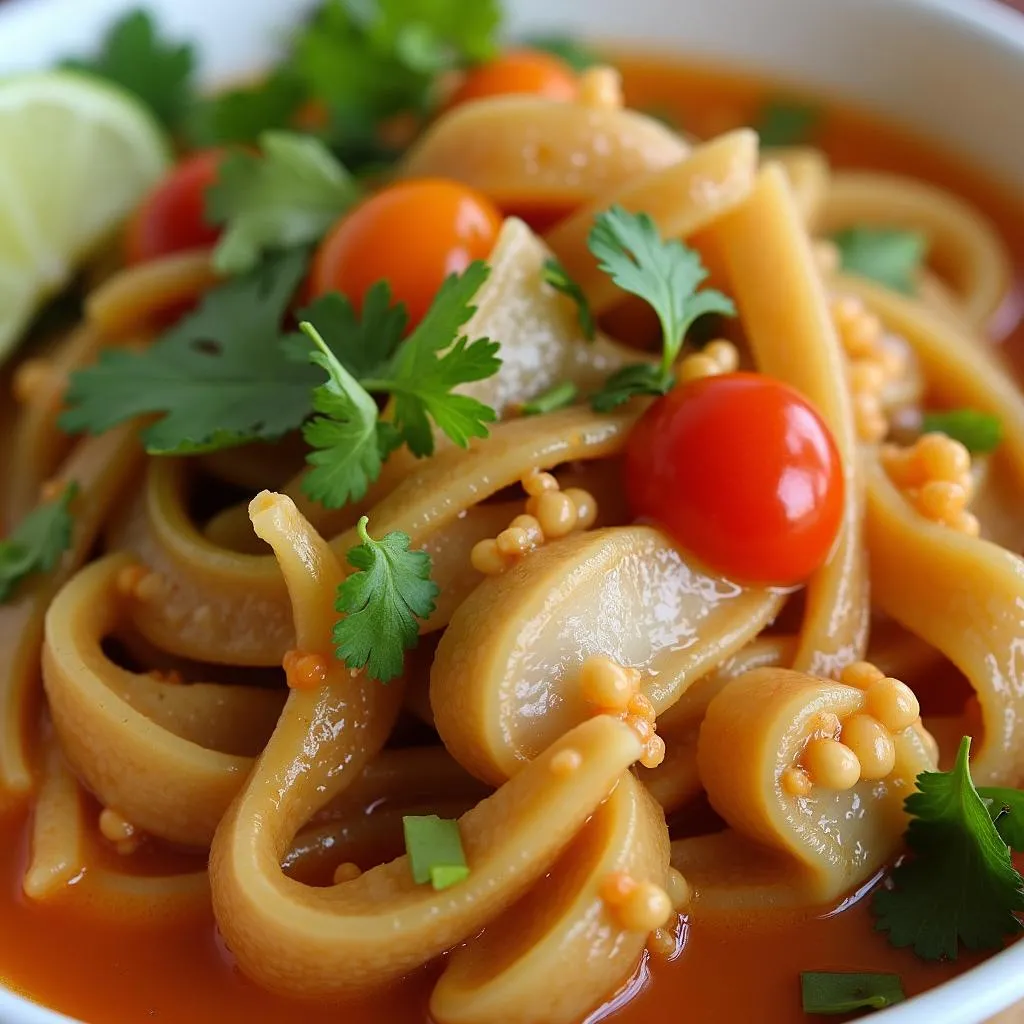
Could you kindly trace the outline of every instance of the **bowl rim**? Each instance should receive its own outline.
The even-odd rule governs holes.
[[[901,1004],[871,1015],[871,1020],[892,1024],[963,1024],[964,1018],[955,1015],[958,1007],[970,1002],[971,1021],[987,1019],[1024,998],[1024,939],[953,978]],[[975,37],[986,46],[1009,54],[1024,64],[1024,14],[995,0],[887,0],[892,7],[909,9],[919,17],[945,23],[958,31]],[[5,985],[0,976],[0,1024],[83,1024],[77,1020],[34,1001],[31,997]],[[81,11],[80,0],[8,0],[7,6],[0,8],[0,26],[16,12],[20,18],[32,8],[42,12],[61,10],[72,16]]]

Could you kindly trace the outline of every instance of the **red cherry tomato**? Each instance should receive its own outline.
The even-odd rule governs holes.
[[[462,271],[475,259],[486,259],[493,249],[503,218],[487,197],[457,182],[437,178],[400,182],[375,194],[347,214],[324,239],[315,257],[309,289],[311,299],[331,291],[341,291],[359,308],[368,289],[378,280],[388,280],[394,300],[405,302],[412,326],[421,320],[447,275]]]
[[[180,162],[170,173],[145,199],[128,224],[125,239],[125,252],[128,263],[135,264],[145,262],[176,252],[213,246],[222,230],[207,223],[204,212],[206,190],[216,181],[220,163],[225,154],[222,150],[210,150],[197,153]]]
[[[567,63],[555,56],[541,51],[525,49],[507,52],[494,60],[472,69],[449,100],[448,108],[462,103],[500,95],[517,94],[532,94],[558,101],[573,101],[578,95],[578,77]]]
[[[794,584],[806,579],[828,559],[843,517],[844,485],[841,460],[831,432],[811,405],[794,389],[774,379],[754,373],[735,373],[700,379],[678,387],[654,403],[640,419],[628,440],[625,469],[629,500],[635,516],[653,520],[712,569],[737,580],[752,583]]]

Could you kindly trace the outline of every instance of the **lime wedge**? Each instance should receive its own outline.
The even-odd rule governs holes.
[[[80,262],[104,241],[162,175],[169,161],[169,146],[153,117],[130,95],[117,88],[75,73],[55,72],[20,76],[0,81],[0,360],[9,352],[41,303],[65,285]]]

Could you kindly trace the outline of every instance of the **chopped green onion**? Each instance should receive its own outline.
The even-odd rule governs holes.
[[[441,819],[436,815],[423,816],[403,816],[403,828],[406,848],[414,881],[418,884],[430,882],[435,890],[441,890],[464,880],[470,874],[463,849],[457,820]]]
[[[941,412],[924,413],[921,430],[925,433],[940,432],[962,443],[970,452],[978,454],[991,452],[998,446],[1002,437],[1002,425],[998,417],[973,409],[966,408]]]
[[[801,972],[802,1006],[806,1014],[845,1014],[861,1010],[878,1010],[903,1001],[905,997],[900,976],[895,974],[882,973],[826,972]]]
[[[578,395],[578,388],[572,381],[564,381],[556,385],[527,402],[522,407],[522,415],[527,416],[546,414],[564,408],[572,404]]]
[[[754,128],[759,134],[762,147],[772,147],[791,146],[807,142],[820,119],[821,113],[817,107],[798,102],[776,100],[765,104],[755,121]]]
[[[926,257],[928,246],[927,238],[920,232],[900,229],[864,226],[856,226],[836,233],[833,238],[839,250],[842,270],[875,280],[889,288],[905,294],[913,294],[916,288],[916,277]]]
[[[565,268],[557,259],[550,258],[545,261],[542,270],[542,277],[543,281],[570,298],[576,305],[579,324],[584,336],[588,341],[594,339],[596,331],[594,320],[586,297],[580,285],[569,276]]]

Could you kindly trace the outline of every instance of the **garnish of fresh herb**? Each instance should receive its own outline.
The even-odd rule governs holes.
[[[392,156],[382,144],[378,130],[382,123],[398,115],[426,116],[434,104],[437,79],[444,72],[489,59],[497,53],[502,10],[497,0],[379,0],[327,0],[296,41],[287,65],[305,85],[309,97],[323,106],[327,119],[326,134],[346,165],[354,169]]]
[[[220,164],[218,180],[207,192],[207,216],[211,223],[225,225],[226,229],[214,253],[214,267],[224,275],[250,271],[266,253],[316,243],[328,229],[359,197],[359,188],[331,152],[317,138],[286,132],[265,132],[260,138],[261,156],[240,152],[229,154]]]
[[[887,932],[891,944],[898,947],[910,946],[924,960],[957,959],[960,944],[969,949],[998,948],[1023,929],[1017,915],[1024,910],[1024,880],[1013,866],[1007,843],[994,822],[988,805],[973,784],[969,767],[970,737],[963,737],[953,769],[947,772],[925,772],[917,777],[917,790],[906,799],[905,808],[912,817],[905,836],[911,855],[892,872],[892,887],[877,890],[873,902],[877,928]]]
[[[457,820],[443,819],[436,815],[403,817],[403,828],[406,848],[413,878],[418,885],[429,881],[435,890],[443,890],[467,878],[470,873],[462,846]]]
[[[928,244],[925,236],[919,232],[899,229],[864,226],[856,226],[836,233],[833,238],[839,250],[841,269],[846,272],[872,279],[895,291],[912,295],[916,289],[916,277],[927,255]]]
[[[340,585],[335,608],[344,616],[335,624],[333,635],[337,657],[352,669],[366,667],[370,678],[386,683],[402,674],[405,651],[416,646],[418,639],[418,619],[425,619],[433,612],[439,589],[430,577],[431,559],[425,551],[410,551],[410,536],[395,530],[376,540],[367,533],[368,517],[360,518],[357,528],[361,543],[348,552],[347,560],[356,570]]]
[[[578,394],[578,387],[571,381],[563,381],[523,404],[521,411],[523,416],[529,416],[545,414],[567,407],[574,402]]]
[[[1002,438],[1002,424],[998,417],[974,409],[965,408],[955,410],[925,413],[922,420],[922,431],[926,433],[931,432],[940,432],[962,443],[970,452],[978,454],[991,452],[998,446]]]
[[[0,602],[6,602],[25,578],[33,574],[52,570],[65,550],[70,546],[73,526],[70,506],[78,492],[78,485],[70,482],[57,498],[40,505],[22,520],[9,536],[0,542]]]
[[[69,59],[62,62],[62,66],[107,80],[134,94],[170,130],[175,129],[183,119],[192,100],[192,77],[195,66],[195,55],[191,45],[168,42],[161,38],[150,14],[143,10],[135,10],[126,14],[111,26],[98,53],[92,59]]]
[[[267,131],[286,130],[295,126],[297,116],[307,96],[307,88],[301,79],[287,66],[282,66],[251,86],[232,88],[201,99],[191,109],[187,122],[187,133],[192,144],[198,148],[254,142]]]
[[[794,101],[775,100],[767,103],[761,109],[753,126],[758,133],[762,147],[777,147],[798,145],[810,141],[822,113],[817,107]]]
[[[617,205],[596,218],[588,243],[601,268],[620,288],[647,301],[657,314],[662,328],[663,350],[660,365],[635,364],[624,367],[609,378],[603,390],[592,396],[591,405],[598,411],[607,411],[640,394],[662,395],[674,386],[673,368],[691,324],[704,314],[736,315],[732,300],[716,290],[699,288],[708,275],[697,251],[676,240],[663,241],[652,219],[644,213],[631,214]]]
[[[879,1010],[906,1000],[900,975],[887,973],[837,972],[802,972],[800,976],[801,981],[802,1007],[805,1013],[819,1015],[833,1015],[853,1013],[862,1010]]]
[[[144,429],[141,436],[150,454],[192,454],[259,440],[272,440],[299,426],[311,412],[311,390],[318,382],[317,372],[308,362],[291,359],[281,340],[280,323],[305,270],[305,254],[292,253],[269,262],[208,292],[196,311],[186,316],[143,352],[106,348],[96,364],[73,373],[67,393],[68,408],[59,419],[62,430],[98,434],[137,416],[162,414],[161,418]]]
[[[1004,842],[1014,851],[1019,853],[1024,852],[1024,791],[1001,787],[979,787],[978,792],[988,809],[991,818]]]
[[[546,34],[529,36],[523,41],[529,48],[549,53],[559,58],[579,73],[604,62],[601,57],[579,40],[567,35]]]
[[[303,427],[303,437],[312,450],[306,460],[312,468],[303,481],[304,492],[313,499],[331,506],[339,506],[364,496],[370,484],[380,476],[383,461],[401,444],[401,438],[392,424],[379,420],[376,402],[336,357],[313,326],[306,321],[299,326],[318,348],[310,354],[310,360],[328,373],[328,382],[313,390],[313,408],[318,415]]]
[[[589,341],[594,339],[596,332],[594,320],[587,298],[579,284],[569,276],[563,265],[556,258],[549,258],[544,263],[542,269],[542,279],[546,283],[571,299],[576,304],[578,321],[584,337]]]
[[[456,392],[457,386],[491,377],[500,367],[498,342],[459,336],[460,329],[476,310],[470,302],[490,272],[486,263],[475,261],[460,275],[451,275],[445,281],[424,318],[403,342],[406,319],[403,306],[390,306],[390,291],[381,281],[367,294],[361,322],[346,299],[339,295],[326,296],[304,312],[304,318],[317,324],[302,327],[321,349],[311,357],[330,375],[328,385],[317,390],[316,409],[322,415],[306,426],[305,439],[315,450],[306,458],[312,467],[302,486],[307,495],[328,507],[339,507],[352,497],[360,497],[380,473],[380,461],[403,442],[419,458],[434,453],[434,425],[456,444],[465,447],[471,437],[487,437],[489,424],[497,419],[494,409],[476,399]],[[392,420],[378,423],[376,404],[368,393],[393,396]]]

